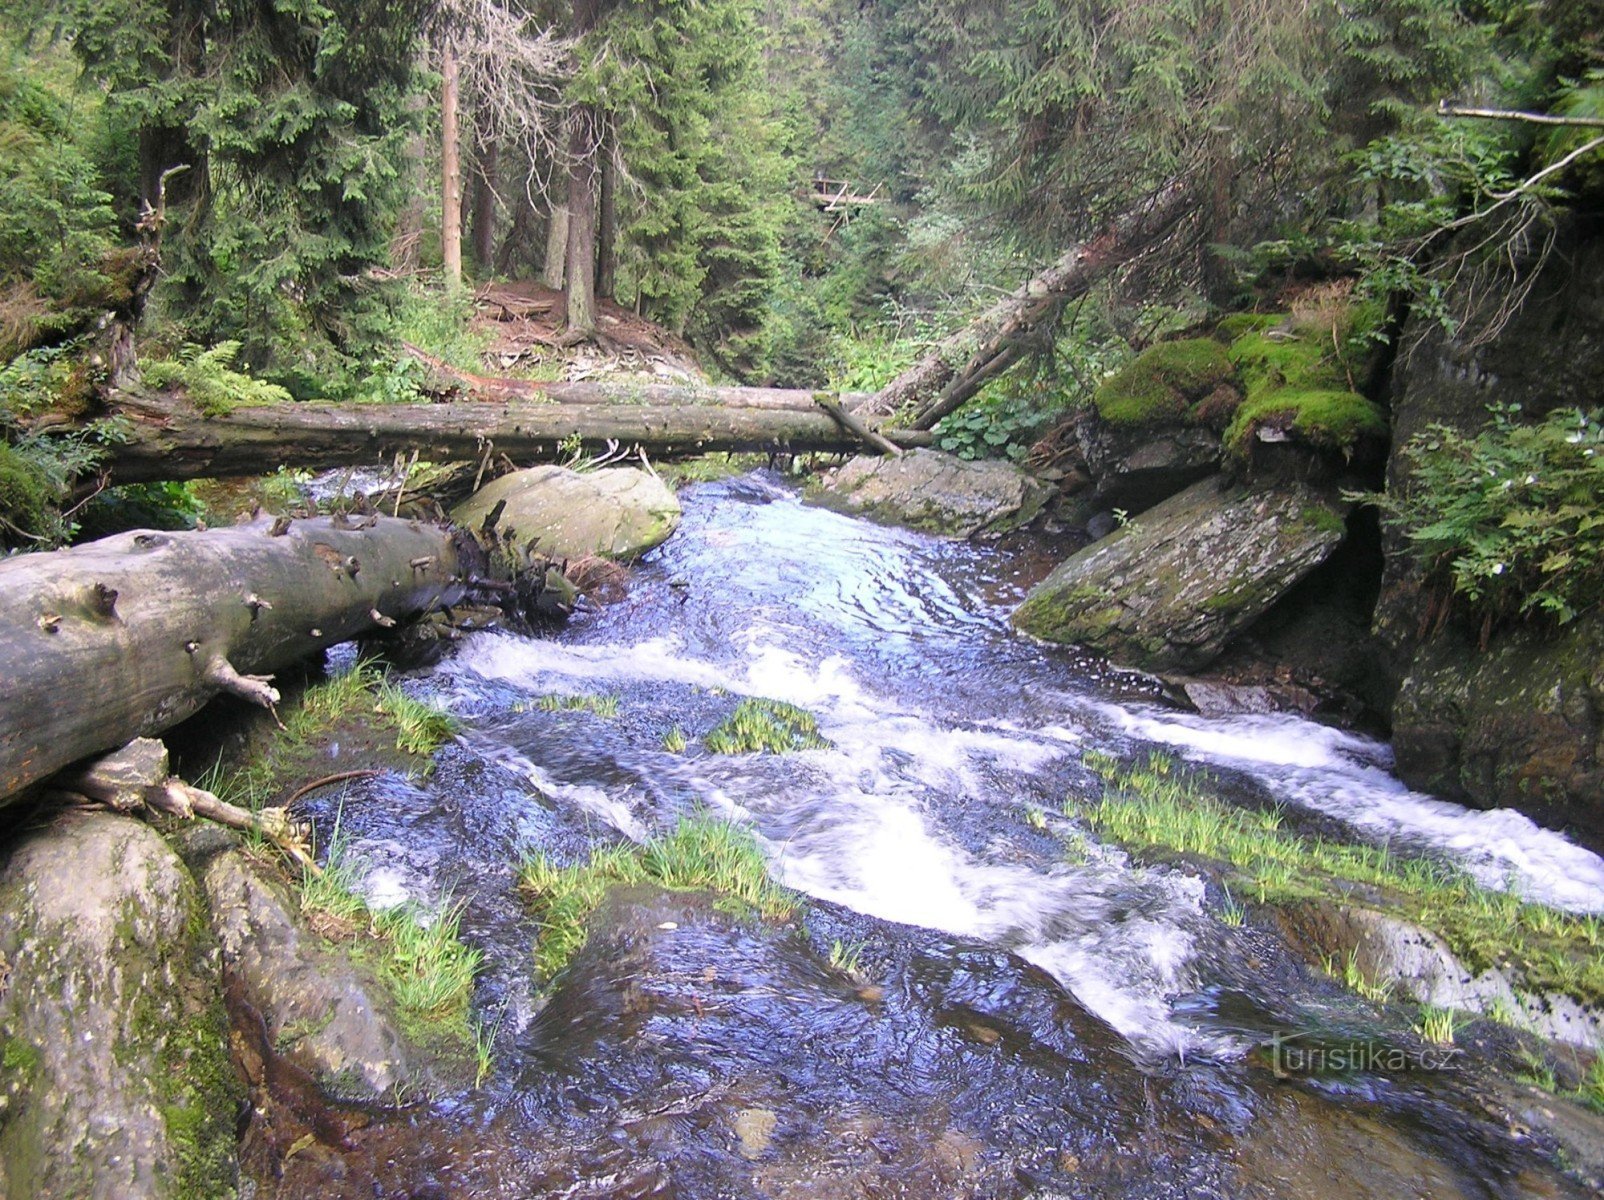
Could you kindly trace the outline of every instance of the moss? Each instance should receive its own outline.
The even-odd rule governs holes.
[[[1335,534],[1343,534],[1346,530],[1346,524],[1342,517],[1330,509],[1319,505],[1306,505],[1300,514],[1303,523],[1317,530]]]
[[[1224,437],[1227,453],[1236,457],[1244,457],[1253,438],[1261,428],[1270,427],[1295,436],[1298,440],[1313,446],[1348,453],[1363,439],[1384,439],[1390,430],[1387,416],[1379,406],[1356,393],[1345,391],[1305,391],[1283,388],[1248,400],[1238,410]]]
[[[1223,438],[1227,455],[1240,458],[1246,454],[1258,429],[1269,426],[1316,447],[1348,453],[1364,438],[1385,438],[1389,427],[1385,412],[1377,405],[1352,390],[1347,369],[1330,344],[1314,336],[1258,331],[1247,333],[1233,341],[1228,352],[1246,386],[1247,397],[1234,416]]]
[[[38,1068],[41,1058],[37,1048],[22,1039],[13,1037],[5,1041],[3,1049],[0,1049],[0,1065],[7,1073],[22,1076],[29,1076]]]
[[[1240,313],[1233,313],[1221,319],[1215,327],[1215,336],[1217,340],[1229,343],[1247,334],[1262,331],[1273,327],[1284,320],[1284,314]]]
[[[49,482],[36,467],[9,445],[0,441],[0,517],[17,529],[26,532],[37,532],[44,521],[53,496],[53,490]]]
[[[1131,426],[1195,421],[1194,405],[1234,378],[1236,371],[1222,346],[1212,339],[1202,338],[1159,343],[1145,351],[1098,388],[1092,400],[1100,416],[1111,425]]]

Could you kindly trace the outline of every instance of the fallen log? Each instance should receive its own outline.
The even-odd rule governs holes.
[[[344,518],[262,521],[229,529],[183,533],[133,532],[54,552],[18,556],[0,561],[0,806],[70,764],[172,727],[223,691],[269,708],[279,701],[269,674],[327,647],[414,618],[474,595],[491,559],[465,532],[374,515],[354,524]]]
[[[1171,183],[1146,204],[1124,215],[1093,240],[1075,246],[1049,267],[957,332],[940,341],[934,348],[880,391],[866,410],[885,414],[907,409],[914,412],[913,429],[927,430],[960,407],[988,381],[1007,371],[1048,337],[1067,303],[1085,293],[1094,283],[1162,241],[1192,206],[1190,194],[1180,183]]]
[[[671,408],[686,406],[708,406],[738,409],[764,409],[809,412],[814,406],[816,392],[804,389],[583,381],[537,381],[504,376],[486,376],[463,370],[405,341],[401,348],[413,359],[425,365],[436,379],[480,399],[495,401],[544,401],[557,404],[592,406],[619,405]],[[845,392],[831,394],[849,413],[873,401],[874,393]]]
[[[180,397],[123,390],[112,397],[125,439],[107,448],[104,466],[115,483],[257,476],[281,466],[319,469],[385,461],[404,451],[434,462],[478,460],[490,446],[516,460],[551,461],[572,446],[573,437],[589,452],[640,446],[655,460],[689,457],[715,451],[855,453],[859,439],[816,406],[812,393],[806,393],[808,411],[721,407],[713,405],[568,405],[523,401],[380,405],[295,403],[237,408],[222,415],[206,416]],[[899,448],[930,445],[928,433],[881,430]]]

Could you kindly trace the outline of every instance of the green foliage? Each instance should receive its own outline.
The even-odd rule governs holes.
[[[1066,813],[1081,812],[1099,834],[1134,848],[1159,848],[1208,858],[1230,865],[1232,886],[1263,904],[1291,904],[1324,899],[1355,883],[1376,889],[1387,907],[1439,934],[1474,973],[1494,966],[1509,973],[1522,988],[1568,994],[1590,1004],[1604,1000],[1604,956],[1600,956],[1598,923],[1482,886],[1463,873],[1430,859],[1396,857],[1388,848],[1328,843],[1284,830],[1281,814],[1235,808],[1213,795],[1208,777],[1185,771],[1169,756],[1156,752],[1140,763],[1127,765],[1096,751],[1083,761],[1106,782],[1105,795],[1084,809],[1066,804]]]
[[[600,717],[609,718],[617,716],[621,698],[616,694],[560,694],[554,693],[541,696],[534,705],[539,709],[548,712],[587,712]]]
[[[729,716],[702,739],[706,748],[714,754],[784,753],[802,750],[829,748],[830,743],[819,734],[816,718],[805,710],[781,701],[758,698],[743,700]]]
[[[364,931],[377,947],[380,970],[404,1016],[411,1019],[465,1021],[473,982],[482,960],[482,952],[464,944],[459,937],[461,906],[446,901],[431,911],[413,903],[375,911],[359,893],[360,873],[349,856],[347,840],[336,825],[321,871],[302,874],[298,900],[302,912],[332,918],[335,924],[350,927],[353,934]]]
[[[541,925],[534,951],[536,970],[543,980],[551,980],[563,970],[587,941],[586,922],[614,885],[649,883],[674,891],[705,891],[717,893],[732,910],[778,920],[790,916],[797,906],[794,895],[770,879],[765,859],[753,835],[738,826],[705,817],[682,819],[670,835],[636,846],[620,846],[594,850],[586,863],[562,867],[543,854],[526,859],[519,872],[519,891],[529,900]]]
[[[1402,493],[1367,497],[1382,507],[1386,520],[1407,537],[1412,551],[1428,570],[1447,580],[1478,614],[1497,619],[1540,616],[1563,624],[1604,601],[1604,461],[1604,414],[1560,408],[1539,422],[1520,421],[1518,407],[1494,407],[1490,424],[1471,436],[1437,424],[1412,439],[1403,452],[1410,466],[1410,482]]]
[[[324,389],[328,378],[344,375],[387,320],[384,305],[365,269],[383,260],[413,124],[408,108],[419,30],[430,6],[423,0],[353,0],[334,8],[309,0],[250,6],[218,6],[194,0],[114,0],[110,4],[77,0],[67,6],[75,51],[105,95],[108,110],[138,138],[137,177],[114,203],[131,210],[140,197],[154,199],[158,176],[177,166],[188,170],[168,177],[163,279],[152,302],[197,342],[241,341],[247,358],[302,394]]]
[[[144,381],[157,388],[180,388],[205,415],[218,416],[240,407],[289,403],[293,398],[284,387],[262,381],[234,367],[242,347],[239,341],[227,340],[208,349],[192,345],[182,346],[176,358],[146,363],[143,369]]]
[[[44,48],[28,56],[0,41],[0,150],[6,165],[0,176],[0,359],[6,359],[47,337],[83,325],[100,309],[117,301],[111,261],[117,242],[116,216],[92,143],[104,120],[98,96],[74,89],[70,59],[57,47]]]
[[[1234,391],[1226,404],[1205,405],[1214,392],[1235,380],[1236,368],[1223,347],[1213,339],[1197,338],[1158,343],[1144,352],[1099,387],[1092,400],[1100,417],[1112,425],[1137,426],[1170,423],[1223,424],[1233,411],[1236,398]]]
[[[1031,445],[1067,407],[1069,398],[1050,371],[1012,374],[989,385],[959,411],[942,420],[934,429],[938,447],[965,459],[1004,458],[1017,462],[1026,458]]]

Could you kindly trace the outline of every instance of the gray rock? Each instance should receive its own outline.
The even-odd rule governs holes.
[[[107,814],[71,814],[24,839],[0,873],[0,954],[10,970],[0,969],[0,1195],[79,1200],[236,1195],[234,1117],[243,1092],[232,1071],[215,946],[206,930],[203,903],[187,870],[159,835],[138,820]]]
[[[1023,525],[1035,518],[1052,494],[1052,489],[1011,463],[998,460],[969,461],[936,450],[918,449],[898,457],[858,456],[841,468],[826,484],[819,499],[830,506],[882,522],[955,537],[997,536]]]
[[[1332,503],[1311,488],[1295,484],[1270,490],[1224,489],[1215,481],[1205,479],[1060,564],[1013,614],[1013,623],[1023,631],[1049,641],[1087,645],[1119,663],[1151,671],[1196,670],[1210,663],[1228,642],[1329,554],[1344,536],[1343,520]]]
[[[574,560],[591,554],[629,562],[659,545],[677,530],[682,510],[672,491],[655,474],[635,468],[614,468],[585,472],[547,465],[514,472],[486,485],[451,512],[453,520],[467,528],[476,530],[499,502],[507,502],[497,525],[498,532],[512,532],[519,544],[537,539],[535,551],[553,558]]]
[[[328,1090],[346,1098],[391,1099],[426,1082],[426,1065],[399,1029],[378,986],[358,972],[348,959],[323,946],[315,935],[303,930],[274,886],[259,876],[237,849],[212,857],[201,877],[223,953],[225,971],[240,984],[244,999],[260,1014],[275,1050],[313,1075]]]
[[[1202,426],[1171,423],[1135,427],[1111,425],[1090,411],[1082,414],[1075,423],[1076,437],[1093,481],[1095,501],[1101,506],[1139,513],[1219,470],[1221,443],[1218,431]]]
[[[1517,1018],[1528,1030],[1548,1039],[1591,1050],[1604,1038],[1604,1016],[1562,994],[1531,993],[1514,985],[1496,968],[1477,973],[1470,971],[1437,934],[1400,917],[1350,903],[1311,901],[1279,913],[1283,928],[1312,961],[1352,962],[1369,983],[1392,985],[1408,1000],[1440,1008],[1479,1013],[1502,1011]]]

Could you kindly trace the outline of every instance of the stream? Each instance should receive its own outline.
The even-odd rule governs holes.
[[[1282,808],[1290,825],[1448,859],[1493,885],[1575,911],[1604,912],[1604,861],[1511,811],[1477,812],[1410,792],[1392,776],[1384,744],[1290,716],[1201,717],[1174,708],[1147,679],[1013,634],[1006,617],[1031,581],[1006,553],[870,524],[803,503],[779,477],[763,473],[687,489],[682,529],[632,573],[627,596],[542,639],[480,632],[405,684],[451,709],[465,726],[426,781],[387,776],[317,800],[309,813],[326,830],[338,815],[373,903],[461,901],[464,937],[487,955],[474,1009],[495,1031],[495,1068],[483,1088],[373,1118],[353,1133],[339,1162],[293,1157],[270,1196],[772,1196],[1493,1197],[1582,1195],[1482,1106],[1454,1070],[1362,1071],[1282,1077],[1265,1052],[1285,1036],[1408,1040],[1407,1027],[1379,1029],[1374,1009],[1302,962],[1269,930],[1220,920],[1220,896],[1193,873],[1140,863],[1087,837],[1064,812],[1065,796],[1095,797],[1102,782],[1080,762],[1093,749],[1127,759],[1157,749],[1208,771],[1234,803]],[[535,923],[513,893],[519,857],[537,850],[568,863],[618,839],[645,840],[702,811],[743,824],[757,836],[775,878],[811,898],[800,925],[741,920],[698,896],[625,888],[549,998],[536,993],[529,968]],[[703,754],[696,741],[747,695],[784,700],[812,711],[833,748],[778,756]],[[616,693],[618,715],[543,710],[535,699],[554,693]],[[677,727],[692,747],[674,754],[662,742]],[[857,957],[853,972],[830,960],[844,947]]]

